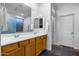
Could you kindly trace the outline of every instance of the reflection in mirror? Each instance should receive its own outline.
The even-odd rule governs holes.
[[[34,28],[39,29],[39,28],[43,28],[44,26],[44,22],[43,17],[37,17],[39,18],[35,18],[34,21]]]
[[[22,3],[1,3],[0,6],[1,6],[0,9],[0,18],[1,16],[0,21],[0,25],[2,35],[4,33],[10,33],[23,32],[28,32],[32,31],[31,26],[31,8],[26,5]]]

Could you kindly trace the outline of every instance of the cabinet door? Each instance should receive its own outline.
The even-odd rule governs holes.
[[[24,51],[23,53],[24,49],[25,48],[18,48],[18,49],[8,52],[4,53],[3,56],[24,56]]]
[[[30,50],[29,52],[30,47],[28,46],[29,44],[29,40],[27,40],[19,42],[19,44],[20,48],[24,48],[24,54],[25,56],[29,54]],[[21,51],[22,51],[22,50],[21,49]],[[27,53],[26,54],[26,52],[27,52]]]
[[[26,45],[28,46],[25,46],[25,56],[30,56],[31,55],[31,51],[30,47],[31,49],[30,44]]]
[[[31,52],[31,56],[35,56],[35,38],[34,38],[30,40],[30,46]]]
[[[39,37],[37,37],[36,40],[36,55],[39,55],[42,51],[42,39]]]
[[[47,45],[47,36],[46,35],[42,36],[44,37],[43,40],[43,50],[45,50]]]
[[[43,50],[47,49],[46,48],[46,45],[47,39],[44,38],[43,41]]]
[[[35,39],[31,39],[30,38],[29,43],[25,48],[25,55],[28,56],[35,56]]]

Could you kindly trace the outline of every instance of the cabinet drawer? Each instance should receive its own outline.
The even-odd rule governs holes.
[[[20,47],[25,46],[29,44],[29,40],[25,40],[27,41],[23,41],[19,42]]]
[[[1,54],[4,56],[24,56],[24,48],[18,48],[9,52]]]
[[[18,48],[18,43],[14,43],[14,44],[7,45],[2,47],[2,51],[3,53],[11,51]]]

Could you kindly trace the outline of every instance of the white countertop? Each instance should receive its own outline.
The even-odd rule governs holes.
[[[19,35],[21,36],[17,37],[13,37],[15,36],[13,35],[14,36],[4,37],[6,35],[3,36],[2,34],[1,41],[1,46],[3,46],[9,44],[14,43],[25,40],[33,38],[44,35],[46,35],[46,32],[42,31],[36,33],[35,32],[23,33]]]

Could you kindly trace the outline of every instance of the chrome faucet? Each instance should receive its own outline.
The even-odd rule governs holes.
[[[16,38],[20,36],[21,35],[17,34],[13,36]]]

